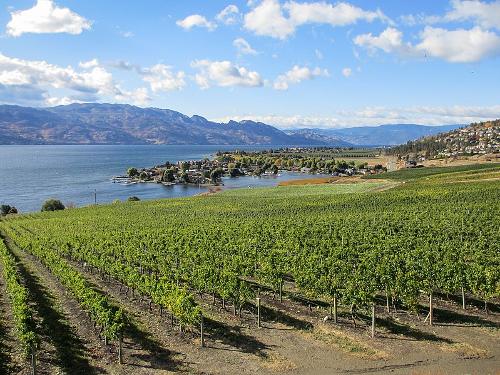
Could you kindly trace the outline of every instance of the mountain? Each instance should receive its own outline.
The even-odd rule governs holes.
[[[298,135],[289,135],[278,129],[259,122],[247,121],[223,123],[216,123],[199,116],[190,117],[168,109],[142,108],[129,105],[105,104],[71,104],[71,105],[48,108],[34,108],[4,105],[0,105],[0,144],[186,144],[279,145],[328,145],[327,141],[319,139],[311,139]]]
[[[424,137],[414,141],[410,141],[405,144],[391,148],[388,152],[402,156],[407,155],[421,155],[427,158],[449,156],[471,155],[500,153],[500,120],[496,120],[484,122],[473,123],[466,127],[433,136]]]
[[[172,110],[153,108],[141,108],[129,105],[113,104],[73,104],[48,108],[35,108],[6,105],[0,105],[0,144],[179,144],[254,145],[308,145],[346,147],[361,146],[396,145],[425,136],[447,131],[459,127],[459,125],[439,126],[412,125],[408,124],[338,129],[300,129],[284,132],[274,127],[260,122],[248,121],[217,123],[196,115],[191,117]]]
[[[302,129],[287,131],[287,134],[294,135],[301,135],[305,137],[311,138],[310,134],[314,134],[318,137],[331,137],[334,139],[359,146],[386,146],[403,144],[411,140],[444,132],[456,129],[464,125],[454,125],[428,126],[412,124],[391,124],[389,125],[371,126],[336,129]]]

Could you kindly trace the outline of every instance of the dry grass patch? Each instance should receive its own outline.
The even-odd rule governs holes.
[[[320,326],[315,326],[312,330],[304,332],[306,335],[330,345],[333,345],[340,349],[344,352],[364,359],[375,360],[385,359],[388,357],[387,353],[370,346],[365,343],[360,341],[359,338],[355,338],[339,330],[322,325]]]
[[[479,348],[468,343],[453,343],[451,344],[443,344],[440,346],[443,351],[450,352],[458,353],[462,358],[469,359],[481,359],[489,357],[489,351],[485,349]]]
[[[278,353],[272,352],[266,352],[264,356],[260,358],[260,365],[265,368],[277,372],[287,372],[296,369],[297,365],[289,359],[285,357]]]

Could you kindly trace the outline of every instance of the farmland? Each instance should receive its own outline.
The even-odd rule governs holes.
[[[28,373],[35,355],[37,373],[69,372],[78,373],[154,373],[182,371],[192,373],[300,373],[387,371],[406,373],[411,371],[492,373],[499,368],[500,313],[500,188],[498,164],[442,168],[424,168],[392,172],[354,184],[332,184],[232,190],[206,196],[86,207],[59,212],[7,217],[0,222],[1,243],[0,331],[5,332],[0,342],[7,369]]]

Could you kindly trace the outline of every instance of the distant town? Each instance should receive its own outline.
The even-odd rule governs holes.
[[[214,158],[210,159],[181,161],[174,163],[169,162],[149,168],[129,168],[126,175],[113,177],[113,182],[128,184],[147,182],[161,183],[167,186],[175,184],[222,185],[222,177],[254,176],[263,177],[277,175],[283,172],[289,172],[309,174],[317,174],[344,177],[359,175],[377,174],[387,171],[386,167],[381,164],[371,165],[367,162],[351,160],[346,161],[341,157],[375,157],[376,150],[359,150],[322,147],[295,147],[253,152],[240,151],[222,152],[217,152]]]

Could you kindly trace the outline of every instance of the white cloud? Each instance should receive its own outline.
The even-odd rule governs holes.
[[[84,70],[79,71],[70,66],[62,67],[42,61],[34,60],[25,60],[6,56],[0,53],[0,84],[4,93],[8,91],[19,95],[23,93],[33,98],[33,93],[39,93],[37,101],[44,98],[55,103],[57,97],[59,101],[67,97],[75,101],[98,101],[104,98],[121,101],[126,98],[138,103],[145,100],[144,89],[128,92],[120,88],[113,78],[112,74],[99,64],[97,60],[81,63],[81,68]],[[61,96],[56,93],[72,93]]]
[[[38,0],[32,8],[24,10],[11,12],[11,19],[7,25],[7,34],[17,37],[25,33],[58,33],[81,34],[83,31],[91,28],[91,22],[67,8],[58,7],[52,0]]]
[[[500,37],[496,34],[490,31],[485,31],[476,26],[469,30],[461,29],[449,31],[444,29],[427,26],[421,34],[421,42],[416,45],[415,49],[427,54],[428,56],[440,58],[452,63],[464,63],[480,61],[485,58],[500,54]]]
[[[323,53],[320,50],[316,49],[315,52],[316,57],[320,60],[322,60],[324,56],[323,57]]]
[[[188,16],[185,19],[176,21],[176,24],[186,30],[190,30],[191,28],[196,27],[206,28],[210,31],[213,31],[218,26],[214,23],[209,21],[203,16],[196,14]]]
[[[195,77],[195,81],[201,88],[206,89],[212,86],[229,87],[233,86],[254,87],[263,86],[263,81],[259,73],[255,71],[251,71],[246,68],[236,65],[229,61],[196,60],[191,63],[191,66],[199,70]]]
[[[73,98],[68,97],[64,96],[66,97],[48,97],[44,100],[46,105],[51,107],[53,106],[68,105],[70,104],[79,102],[78,100],[74,100]]]
[[[373,126],[385,124],[421,124],[428,125],[461,124],[495,119],[499,117],[500,104],[488,107],[474,107],[462,106],[440,107],[428,107],[424,106],[418,107],[389,108],[385,107],[366,107],[355,110],[334,112],[330,116],[272,115],[247,115],[229,116],[213,119],[213,121],[222,122],[247,120],[260,121],[283,129],[304,128],[341,128],[359,126]]]
[[[413,26],[419,24],[425,24],[429,25],[438,23],[461,22],[471,21],[477,26],[479,26],[485,29],[492,28],[500,29],[500,2],[499,0],[487,2],[476,0],[451,0],[451,9],[442,16],[421,14],[413,15],[414,14],[404,15],[400,17],[403,23]]]
[[[256,55],[257,53],[245,39],[241,38],[238,38],[233,41],[233,46],[237,48],[238,52],[241,54],[245,54]]]
[[[484,28],[495,28],[500,29],[500,1],[484,2],[476,0],[453,0],[452,5],[453,9],[444,16],[444,20],[449,21],[458,21],[473,20],[478,25]]]
[[[389,22],[389,20],[380,10],[374,11],[366,11],[349,3],[341,2],[334,5],[325,2],[299,3],[293,1],[285,3],[284,8],[289,11],[290,19],[296,26],[308,23],[319,23],[328,24],[332,26],[344,26],[353,24],[361,20],[371,22],[378,19]]]
[[[352,74],[352,69],[348,67],[347,67],[343,69],[342,70],[342,75],[347,78],[351,76]]]
[[[402,32],[396,29],[389,27],[378,36],[373,36],[371,33],[359,35],[354,38],[354,43],[359,46],[367,48],[371,53],[378,49],[388,53],[396,53],[403,56],[424,56],[438,58],[454,63],[463,63],[474,62],[500,54],[500,36],[490,31],[485,31],[478,27],[467,30],[465,29],[449,30],[427,26],[419,35],[420,41],[415,45],[403,42],[403,36]]]
[[[291,21],[284,17],[281,6],[278,0],[263,0],[261,4],[256,7],[244,16],[244,27],[258,35],[270,36],[275,38],[284,39],[294,33],[295,27]]]
[[[162,64],[158,64],[144,70],[140,71],[144,81],[149,83],[152,91],[154,92],[178,90],[184,88],[186,84],[185,79],[185,73],[182,71],[175,73],[172,71],[172,67]]]
[[[115,99],[120,102],[127,103],[133,103],[137,105],[145,105],[151,101],[151,99],[146,88],[137,88],[137,89],[130,91],[125,90],[121,90],[119,94],[115,96]]]
[[[298,3],[294,1],[288,1],[283,5],[277,0],[263,0],[260,4],[247,13],[244,18],[244,27],[258,35],[269,36],[280,39],[285,39],[294,33],[297,27],[309,23],[324,24],[328,24],[332,26],[344,26],[356,23],[361,20],[371,22],[376,19],[386,22],[391,22],[380,10],[374,11],[366,11],[349,3],[341,2],[334,5],[324,2]]]
[[[290,84],[296,84],[301,82],[305,80],[310,80],[320,76],[329,76],[327,69],[321,69],[317,66],[314,70],[307,67],[302,67],[295,65],[292,69],[286,72],[285,74],[278,76],[273,85],[274,89],[279,90],[287,90]]]
[[[239,10],[237,6],[233,4],[226,6],[216,17],[216,20],[227,25],[237,24],[240,15]]]
[[[84,62],[80,62],[78,66],[84,69],[86,69],[93,68],[99,66],[99,62],[98,60],[94,58],[94,59]]]
[[[403,42],[403,33],[400,31],[392,27],[388,27],[378,36],[374,36],[370,33],[359,35],[354,38],[354,43],[360,47],[364,47],[373,52],[377,49],[380,49],[387,53],[399,51],[402,51],[404,45]]]

